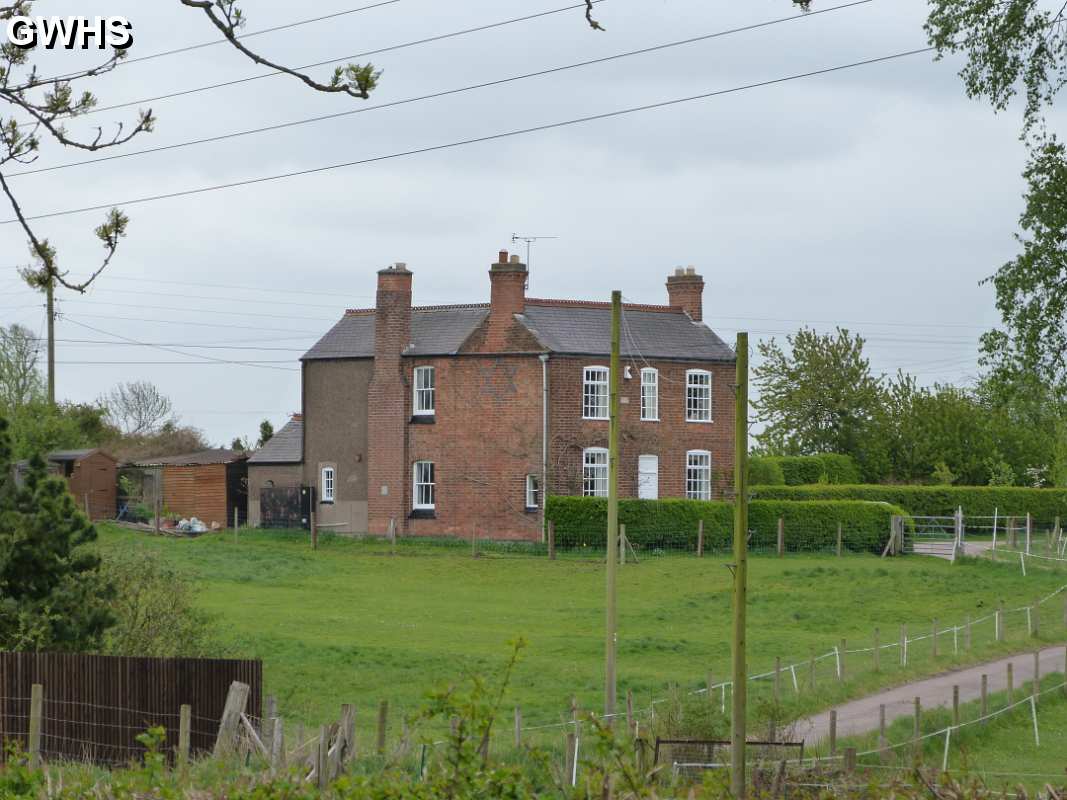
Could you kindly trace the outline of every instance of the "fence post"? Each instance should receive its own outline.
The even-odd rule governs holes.
[[[177,756],[178,764],[182,766],[188,763],[190,752],[191,720],[191,707],[188,703],[180,705],[179,724],[178,751]]]
[[[566,734],[565,741],[565,780],[567,785],[573,785],[575,765],[576,734],[572,731]]]
[[[704,523],[703,519],[698,520],[697,543],[697,557],[703,557],[704,549]]]
[[[553,520],[549,520],[547,526],[547,538],[548,556],[549,560],[555,560],[556,556],[555,547],[555,526]]]
[[[356,756],[355,715],[355,710],[353,705],[349,704],[342,704],[341,709],[341,732],[344,738],[345,747],[342,755],[343,763],[353,760]]]
[[[318,787],[322,788],[326,787],[329,781],[328,769],[329,731],[327,725],[320,725],[319,734],[316,751],[316,761],[317,783]]]
[[[878,627],[875,627],[874,632],[873,655],[873,667],[875,672],[880,672],[880,631]]]
[[[981,674],[980,695],[980,716],[984,718],[988,713],[988,678],[987,674]]]
[[[829,726],[829,740],[830,756],[836,755],[837,743],[837,713],[836,709],[830,709]]]
[[[784,518],[780,516],[778,520],[777,537],[777,553],[778,557],[784,556]]]
[[[43,684],[33,683],[31,690],[31,694],[28,741],[29,768],[36,770],[41,764],[41,748],[43,717]]]
[[[1033,654],[1033,683],[1032,687],[1033,701],[1035,705],[1038,703],[1040,692],[1040,650],[1035,650]]]
[[[914,704],[913,751],[913,758],[916,763],[921,763],[921,758],[922,745],[921,736],[921,720],[922,710],[920,697],[914,697]]]
[[[842,523],[838,521],[837,528],[836,551],[837,558],[842,556],[842,548],[843,538]]]
[[[388,701],[384,699],[380,701],[378,714],[377,727],[377,751],[379,755],[383,755],[385,751],[388,713]]]
[[[1005,637],[1004,624],[1004,604],[1002,600],[995,613],[995,640],[998,642],[1003,642]]]
[[[633,694],[632,689],[628,688],[626,696],[626,703],[627,725],[628,730],[632,736],[636,737],[635,722],[633,708]],[[709,674],[709,683],[710,681],[710,672]],[[710,697],[710,688],[709,690],[709,699]]]
[[[879,728],[878,745],[881,750],[885,750],[887,745],[886,728],[886,708],[885,704],[880,704],[879,709]]]
[[[1032,520],[1030,512],[1027,512],[1026,517],[1026,547],[1025,551],[1028,556],[1031,552],[1031,542],[1032,524]]]
[[[1031,636],[1035,638],[1039,636],[1039,622],[1040,600],[1035,600],[1030,614],[1031,622]]]
[[[1007,705],[1012,705],[1014,701],[1014,670],[1013,663],[1009,661],[1006,666],[1006,683]]]
[[[899,644],[900,652],[900,662],[901,666],[907,666],[907,630],[906,625],[902,624],[900,630],[900,640]]]
[[[521,747],[522,739],[522,714],[520,706],[516,706],[514,710],[514,738],[516,750]]]
[[[271,721],[277,714],[277,702],[274,695],[267,695],[266,702],[259,732],[261,740],[268,752],[271,750],[271,738],[273,726]]]
[[[276,717],[271,721],[272,725],[270,759],[270,763],[271,771],[276,772],[285,767],[285,754],[283,721],[280,717]]]
[[[959,706],[960,702],[960,696],[959,685],[954,685],[952,692],[952,712],[953,726],[958,726],[960,723],[960,710]]]
[[[214,748],[214,753],[216,757],[227,755],[232,751],[237,730],[241,715],[245,710],[250,690],[249,685],[238,681],[233,681],[230,686],[222,715]]]
[[[857,751],[856,747],[846,747],[844,753],[844,764],[846,773],[850,775],[855,772],[857,759]]]

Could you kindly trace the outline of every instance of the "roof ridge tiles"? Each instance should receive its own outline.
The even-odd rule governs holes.
[[[465,310],[488,309],[489,303],[463,303],[461,304],[444,304],[424,306],[413,306],[411,310],[415,312],[442,311],[447,310]],[[347,309],[344,315],[371,315],[375,313],[376,308],[366,308],[362,309]]]
[[[564,299],[540,298],[528,298],[524,299],[527,305],[597,309],[607,310],[611,308],[611,302]],[[683,309],[679,306],[635,303],[622,303],[625,310],[671,313],[684,313]]]

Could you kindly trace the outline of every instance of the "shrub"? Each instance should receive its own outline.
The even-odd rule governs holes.
[[[1023,516],[1028,513],[1038,520],[1050,523],[1057,515],[1067,521],[1067,489],[1037,489],[1022,487],[994,486],[948,486],[880,485],[863,485],[754,486],[752,490],[758,500],[803,501],[835,501],[858,500],[886,502],[902,508],[911,515],[950,516],[961,506],[965,514],[988,516],[996,513],[1000,516]]]
[[[780,465],[773,457],[749,457],[749,485],[785,485],[785,477]]]
[[[880,552],[888,538],[891,516],[906,512],[887,503],[847,501],[801,501],[755,500],[749,506],[750,548],[755,551],[776,548],[778,518],[784,518],[787,549],[828,550],[835,548],[838,523],[843,526],[843,544],[851,551]],[[619,502],[619,521],[626,526],[627,539],[636,547],[643,550],[696,548],[698,521],[704,521],[705,546],[709,550],[727,550],[731,547],[733,532],[733,505],[727,502],[674,499],[651,500],[623,499]],[[554,523],[557,547],[605,547],[607,500],[603,498],[552,496],[547,501],[546,518]]]
[[[859,469],[851,456],[839,454],[821,454],[806,456],[767,456],[750,459],[750,481],[752,485],[804,485],[820,483],[839,484],[851,484],[858,483],[860,479]],[[763,471],[770,471],[769,479],[763,480]],[[781,472],[781,480],[777,479],[777,472]],[[758,460],[759,467],[754,466]]]

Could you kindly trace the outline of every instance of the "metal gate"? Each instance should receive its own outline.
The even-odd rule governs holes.
[[[268,488],[264,487],[260,491],[260,524],[261,528],[284,529],[299,529],[308,527],[308,518],[304,510],[304,498],[303,487],[278,487]]]
[[[958,511],[953,516],[912,516],[912,530],[906,536],[906,551],[918,554],[938,556],[954,561],[963,544],[962,512]]]

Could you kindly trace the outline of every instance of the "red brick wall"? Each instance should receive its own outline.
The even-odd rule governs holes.
[[[407,518],[406,531],[418,535],[450,535],[469,537],[474,527],[482,537],[541,539],[541,514],[525,510],[525,475],[541,473],[541,364],[536,356],[462,356],[449,358],[405,359],[407,417],[411,418],[413,369],[426,364],[435,367],[436,394],[434,424],[408,424],[406,447],[408,458],[406,478],[405,507],[411,514],[414,461],[427,460],[435,463],[436,499],[435,519]]]
[[[735,400],[732,387],[736,377],[734,364],[657,361],[630,363],[632,379],[620,381],[620,439],[619,490],[622,497],[637,497],[638,455],[657,455],[659,459],[659,494],[660,498],[685,496],[686,454],[688,450],[708,450],[712,453],[713,497],[718,500],[732,487]],[[550,362],[551,411],[550,426],[550,486],[553,494],[582,494],[582,450],[587,447],[608,447],[608,421],[582,420],[583,367],[608,364],[608,358],[553,356]],[[712,374],[712,423],[687,422],[685,418],[685,384],[687,369],[708,369]],[[645,365],[659,369],[659,422],[640,421],[640,369]]]

